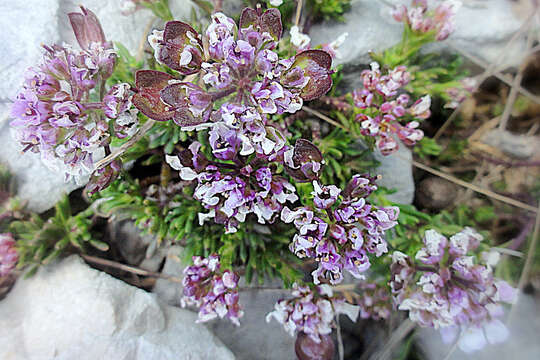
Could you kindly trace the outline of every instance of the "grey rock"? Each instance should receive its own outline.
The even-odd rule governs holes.
[[[497,360],[520,359],[538,359],[540,356],[540,345],[538,342],[538,334],[540,331],[540,318],[538,314],[540,310],[540,303],[538,298],[530,295],[520,294],[519,300],[515,307],[513,316],[510,322],[503,320],[509,329],[510,335],[506,342],[493,345],[488,345],[482,350],[468,354],[457,348],[447,360]],[[440,334],[436,331],[431,329],[420,329],[415,337],[427,359],[447,359],[445,356],[448,354],[452,345],[442,343]]]
[[[43,268],[33,277],[27,280],[19,280],[13,289],[0,304],[0,358],[14,360],[54,359],[109,360],[172,360],[235,359],[231,352],[203,326],[195,323],[196,313],[164,305],[153,295],[113,278],[107,274],[90,268],[78,257],[73,256],[59,263]]]
[[[29,209],[37,212],[41,212],[50,208],[66,194],[79,187],[74,181],[64,182],[64,172],[54,172],[47,168],[40,160],[39,154],[27,153],[22,153],[19,144],[13,139],[9,125],[9,121],[5,115],[2,122],[0,119],[0,144],[2,144],[2,149],[0,152],[0,162],[6,164],[12,174],[17,185],[17,193],[19,197],[27,202]]]
[[[512,2],[507,0],[491,0],[488,5],[485,1],[466,1],[456,16],[456,30],[447,41],[436,44],[431,49],[435,51],[446,51],[451,43],[455,46],[488,62],[499,61],[506,65],[513,66],[520,64],[525,55],[525,40],[521,39],[514,41],[511,47],[504,51],[505,45],[524,22],[524,18],[514,11]],[[341,22],[331,21],[313,26],[310,31],[313,45],[328,43],[338,38],[341,33],[348,32],[349,36],[346,42],[340,47],[341,59],[336,60],[336,64],[356,65],[369,63],[368,51],[380,51],[399,42],[401,38],[402,24],[396,22],[390,15],[390,7],[386,4],[410,4],[410,0],[390,0],[384,1],[358,0],[352,3],[351,10],[344,15],[345,21]]]
[[[483,142],[496,148],[508,155],[520,159],[529,159],[540,151],[540,138],[537,136],[530,136],[514,134],[508,131],[499,129],[495,129],[486,133],[482,138]]]
[[[124,220],[110,223],[108,227],[111,240],[115,245],[124,259],[131,265],[139,265],[146,257],[150,258],[151,254],[146,255],[149,245],[156,243],[155,236],[148,234],[143,234],[135,225],[131,220]]]
[[[170,305],[180,306],[180,300],[183,294],[183,287],[181,283],[174,282],[162,279],[158,279],[155,284],[152,292],[156,294],[162,301],[164,301]],[[187,264],[182,261],[182,254],[183,248],[179,246],[172,246],[168,248],[165,260],[165,263],[161,272],[165,275],[179,279],[183,279],[183,272]]]
[[[59,4],[57,0],[30,0],[22,2],[4,1],[0,2],[0,11],[2,15],[0,22],[3,30],[0,51],[3,55],[0,59],[0,142],[3,146],[0,152],[0,161],[7,165],[17,181],[18,189],[18,194],[23,200],[27,200],[29,209],[40,212],[46,210],[59,200],[63,194],[71,191],[78,186],[73,182],[65,183],[63,172],[54,172],[45,167],[41,162],[38,155],[32,154],[22,154],[20,148],[10,134],[9,120],[10,103],[14,98],[22,82],[24,73],[28,67],[36,65],[41,57],[41,44],[59,42],[59,38],[57,15],[59,11]]]
[[[266,324],[265,316],[274,309],[274,305],[279,299],[289,297],[290,293],[286,291],[267,291],[255,290],[241,291],[239,302],[244,310],[244,317],[240,318],[241,326],[237,327],[226,319],[212,321],[206,324],[212,331],[235,355],[240,360],[272,360],[276,359],[285,360],[295,360],[294,347],[295,338],[291,337],[276,320]],[[182,284],[162,279],[158,279],[152,291],[162,300],[171,305],[179,306],[183,290]],[[183,270],[188,264],[183,261],[182,246],[171,246],[162,273],[179,279],[183,278]],[[280,286],[279,282],[266,281],[264,287]],[[244,279],[240,279],[240,286],[245,287]]]
[[[253,290],[251,291],[243,291],[240,295],[240,303],[244,308],[245,315],[241,320],[241,326],[237,327],[228,321],[217,321],[209,324],[214,333],[231,349],[239,360],[272,360],[276,359],[285,360],[295,360],[294,346],[295,338],[290,336],[285,330],[281,324],[274,320],[269,323],[265,322],[266,315],[274,309],[274,305],[279,299],[290,297],[290,293],[283,291],[269,291]],[[272,282],[268,281],[264,283],[266,287],[272,287]],[[280,286],[279,282],[273,285]]]
[[[415,187],[412,172],[412,152],[400,141],[398,150],[393,155],[383,156],[379,151],[374,152],[374,157],[380,162],[380,166],[375,170],[376,174],[381,175],[381,179],[377,181],[377,185],[383,187],[396,190],[396,192],[387,196],[388,200],[403,204],[411,204],[414,198]]]

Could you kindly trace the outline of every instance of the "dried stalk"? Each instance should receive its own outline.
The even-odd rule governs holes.
[[[409,162],[414,166],[435,175],[454,183],[497,200],[522,209],[535,213],[538,212],[536,208],[532,206],[511,198],[496,193],[492,191],[467,182],[432,168],[416,161],[407,159],[397,154],[393,156],[397,156],[404,160]],[[327,122],[342,129],[347,130],[346,128],[334,120],[319,112],[308,107],[304,106],[303,109],[310,113]]]
[[[94,172],[104,167],[110,163],[115,159],[123,154],[130,147],[144,136],[150,129],[154,124],[156,120],[148,119],[146,123],[142,126],[136,134],[112,153],[96,163],[94,167]]]
[[[162,274],[162,273],[153,272],[142,269],[124,264],[109,260],[93,256],[81,254],[80,256],[87,261],[92,263],[101,265],[132,273],[137,275],[158,278],[177,283],[182,283],[182,279]]]

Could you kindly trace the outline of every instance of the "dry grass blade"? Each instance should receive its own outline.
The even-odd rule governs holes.
[[[342,129],[347,130],[345,127],[336,121],[323,114],[316,110],[310,108],[306,106],[303,106],[302,110],[304,110],[307,112],[312,114],[329,123],[333,125]]]
[[[503,113],[500,120],[499,129],[505,129],[506,127],[519,91],[518,87],[520,86],[523,79],[524,71],[526,67],[527,63],[527,56],[523,61],[512,83],[510,93],[507,99]],[[534,29],[531,25],[527,39],[527,52],[529,52],[532,47],[533,41]]]
[[[130,147],[144,136],[148,132],[155,122],[156,120],[148,119],[146,123],[142,126],[136,134],[112,153],[96,163],[94,167],[94,171],[102,168],[124,153]]]
[[[533,12],[524,22],[520,27],[513,35],[499,54],[497,61],[489,65],[481,76],[478,82],[472,92],[474,93],[487,78],[498,72],[497,68],[501,62],[505,59],[509,49],[512,43],[520,36],[531,28],[532,21],[536,13],[537,12]],[[451,115],[439,129],[434,136],[434,140],[438,139],[450,125],[457,116],[461,108],[461,103],[454,111]]]
[[[153,272],[120,263],[113,261],[93,256],[81,254],[80,256],[87,261],[92,263],[114,268],[120,270],[132,273],[137,275],[150,277],[159,278],[169,281],[178,283],[182,283],[182,279],[177,278],[165,275],[161,273]]]
[[[298,0],[297,7],[296,6],[295,22],[295,26],[298,26],[299,24],[301,13],[302,8],[303,4],[303,0]]]
[[[437,170],[416,161],[412,160],[411,162],[414,166],[419,168],[432,174],[438,176],[454,183],[472,190],[476,192],[487,196],[491,198],[525,210],[535,213],[537,213],[537,208],[527,204],[519,201],[496,193],[490,190],[482,188],[478,186],[464,181],[460,179]],[[406,160],[405,158],[402,159]]]
[[[370,356],[370,360],[386,360],[391,358],[392,352],[397,345],[412,331],[414,330],[415,324],[409,319],[407,319],[400,324],[400,325],[392,334],[390,338],[384,346],[381,351],[376,353],[371,357]]]
[[[471,54],[460,48],[454,45],[450,46],[455,50],[475,64],[483,68],[489,67],[489,64],[485,62],[481,59],[472,54]],[[525,96],[533,102],[540,105],[540,97],[535,95],[520,85],[515,87],[521,94]],[[503,74],[499,71],[492,74],[492,75],[509,86],[512,86],[512,78]],[[540,47],[539,49],[535,51],[540,51]],[[532,50],[531,53],[535,53]]]
[[[534,213],[538,212],[536,208],[532,206],[514,199],[498,194],[490,190],[469,183],[453,176],[445,173],[413,160],[409,160],[396,154],[393,156],[397,156],[406,161],[411,162],[412,165],[437,176],[476,192],[487,196],[491,198]],[[345,130],[348,130],[346,128],[334,120],[319,112],[310,108],[304,106],[304,110],[335,126],[339,127]]]

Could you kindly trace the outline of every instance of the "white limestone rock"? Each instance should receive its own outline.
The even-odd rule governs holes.
[[[68,360],[72,359],[89,360],[101,359],[106,360],[203,360],[234,359],[232,353],[213,335],[203,326],[195,323],[197,315],[189,311],[164,305],[153,295],[131,286],[104,273],[90,268],[78,256],[72,256],[59,263],[43,268],[33,277],[27,280],[20,279],[5,299],[0,302],[0,359],[27,360],[49,359]]]
[[[390,8],[387,4],[410,4],[410,0],[388,0],[384,1],[364,0],[357,0],[352,3],[351,10],[344,15],[345,22],[330,21],[315,25],[309,30],[313,45],[332,42],[345,32],[350,34],[339,50],[343,57],[334,63],[354,65],[369,63],[368,51],[380,51],[400,41],[402,32],[402,24],[395,21],[390,15]],[[430,50],[439,51],[447,50],[451,43],[467,52],[489,62],[499,60],[505,45],[524,22],[525,17],[517,12],[512,1],[506,0],[496,0],[484,1],[473,0],[464,2],[456,17],[456,30],[447,40],[435,45]],[[525,40],[521,37],[504,53],[503,63],[512,66],[519,65],[525,55]]]

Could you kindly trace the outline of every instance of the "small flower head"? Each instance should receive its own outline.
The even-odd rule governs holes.
[[[18,254],[15,248],[15,241],[11,233],[2,233],[0,236],[0,277],[8,276],[12,272],[16,265],[18,260]]]
[[[193,257],[193,265],[186,268],[184,271],[185,276],[183,281],[184,289],[183,291],[184,295],[181,301],[183,306],[192,305],[199,307],[199,317],[198,322],[205,322],[218,317],[221,318],[228,317],[235,325],[240,326],[239,319],[244,315],[239,304],[238,286],[239,276],[235,273],[229,270],[220,270],[220,258],[216,255],[212,255],[207,258],[198,257],[198,256]]]

